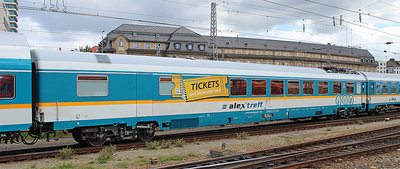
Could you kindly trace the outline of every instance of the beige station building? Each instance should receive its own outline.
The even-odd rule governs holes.
[[[217,37],[218,49],[218,60],[237,62],[264,64],[270,64],[288,66],[311,67],[315,68],[320,67],[332,67],[352,69],[357,71],[376,72],[378,65],[373,56],[368,50],[331,45],[275,40],[232,37]],[[123,24],[107,34],[107,35],[99,44],[99,52],[133,55],[142,55],[164,57],[183,58],[206,59],[211,59],[211,51],[209,45],[210,37],[199,34],[185,27],[145,26],[141,25]]]

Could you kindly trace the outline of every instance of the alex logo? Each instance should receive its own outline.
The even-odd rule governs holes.
[[[263,102],[251,103],[245,102],[243,103],[238,103],[226,104],[222,105],[222,109],[232,109],[230,110],[234,109],[239,110],[245,109],[249,109],[262,108],[263,106]]]
[[[338,95],[336,98],[335,103],[336,101],[336,105],[349,105],[354,104],[354,97],[351,95]]]

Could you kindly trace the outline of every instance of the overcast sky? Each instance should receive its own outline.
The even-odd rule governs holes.
[[[400,0],[230,0],[127,0],[115,0],[111,1],[101,0],[52,0],[52,4],[47,0],[18,0],[19,4],[19,32],[26,35],[31,46],[37,48],[44,48],[68,50],[87,45],[92,46],[97,45],[103,36],[122,24],[132,24],[155,25],[147,22],[137,22],[137,20],[150,21],[185,26],[203,35],[209,35],[211,2],[217,2],[217,8],[218,36],[234,36],[254,38],[273,39],[338,45],[339,46],[350,46],[367,49],[379,60],[386,60],[393,58],[400,60]],[[361,10],[361,23],[359,13],[353,12]],[[340,26],[340,15],[343,20]],[[303,33],[303,23],[306,27]],[[394,42],[391,44],[384,44],[387,42]],[[87,15],[99,15],[97,16],[85,16]],[[333,22],[335,16],[335,27]]]

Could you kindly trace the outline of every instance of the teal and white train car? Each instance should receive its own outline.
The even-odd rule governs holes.
[[[147,141],[153,138],[156,129],[165,130],[217,125],[249,123],[274,120],[329,117],[327,118],[346,117],[369,111],[386,112],[385,106],[399,103],[399,84],[397,76],[379,76],[375,74],[350,71],[338,72],[333,69],[324,69],[213,61],[125,55],[97,53],[63,52],[44,50],[29,50],[27,43],[14,43],[0,44],[0,71],[3,71],[0,89],[7,85],[12,87],[0,91],[0,97],[12,91],[14,96],[0,99],[0,132],[4,139],[15,133],[29,129],[31,135],[38,135],[43,132],[50,133],[59,130],[67,130],[72,133],[76,141],[94,146],[102,145],[109,138],[112,142],[137,138]],[[397,85],[387,93],[383,89],[379,95],[375,91],[380,83],[383,88],[387,82],[388,86]],[[0,33],[0,37],[23,37],[17,34]],[[25,44],[21,50],[10,50],[21,44]],[[10,56],[21,57],[21,60],[9,60]],[[13,77],[11,82],[7,77]],[[20,129],[14,126],[21,125]]]

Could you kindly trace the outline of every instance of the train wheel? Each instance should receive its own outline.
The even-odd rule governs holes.
[[[82,139],[81,133],[75,132],[73,132],[72,135],[75,141],[79,143],[80,144],[85,144],[87,143],[83,140]]]
[[[145,141],[149,141],[154,137],[155,133],[155,128],[153,127],[149,129],[142,129],[138,130],[138,131],[137,135],[140,140]]]
[[[90,146],[94,146],[95,147],[104,145],[105,141],[106,143],[106,138],[104,137],[100,137],[98,138],[88,138],[86,139],[86,143],[90,145]]]

